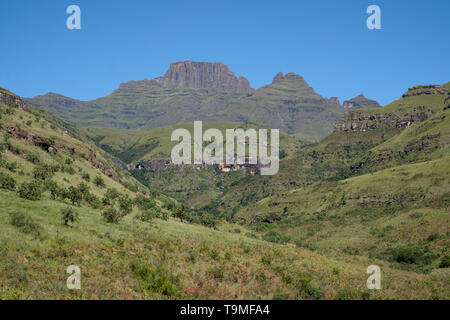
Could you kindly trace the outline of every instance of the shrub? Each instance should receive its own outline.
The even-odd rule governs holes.
[[[166,296],[182,296],[181,290],[177,287],[178,278],[171,273],[169,268],[163,263],[158,263],[157,266],[145,265],[139,262],[133,261],[130,266],[132,273],[141,280],[142,288],[145,291],[152,293],[158,293],[162,294]]]
[[[42,185],[35,181],[33,181],[28,183],[24,182],[19,188],[18,193],[20,197],[25,199],[32,200],[39,200],[43,190],[42,189]]]
[[[280,244],[285,244],[290,241],[290,237],[282,234],[276,231],[270,231],[266,233],[261,237],[266,241],[267,241]]]
[[[129,214],[132,211],[133,207],[133,205],[132,207],[133,202],[132,200],[127,197],[129,196],[123,196],[118,199],[119,207],[119,208],[124,216],[125,215]]]
[[[181,222],[187,218],[188,210],[188,209],[183,203],[181,206],[177,207],[173,213],[173,216],[181,220]]]
[[[40,226],[32,219],[30,215],[22,213],[16,212],[12,212],[14,213],[10,213],[10,219],[11,217],[10,223],[14,226],[18,227],[21,232],[26,233],[31,233],[35,235],[35,236],[39,236],[40,234]]]
[[[106,222],[111,223],[118,223],[120,220],[121,216],[119,212],[114,208],[112,207],[108,207],[102,214],[102,215]]]
[[[34,164],[39,164],[40,162],[40,160],[39,155],[35,154],[29,154],[26,156],[26,160]]]
[[[398,247],[393,250],[392,259],[397,262],[405,264],[413,264],[422,265],[431,263],[432,258],[429,252],[429,249],[427,248],[424,249],[417,245],[409,245],[407,246]]]
[[[69,223],[74,223],[79,220],[78,216],[78,213],[71,207],[65,207],[67,208],[63,208],[60,212],[62,219],[63,224],[68,227]]]
[[[259,238],[257,234],[249,232],[245,233],[245,236],[250,238],[257,239]]]
[[[44,181],[45,180],[50,180],[53,176],[55,168],[51,166],[44,164],[40,164],[42,165],[36,166],[33,170],[33,178],[35,179]]]
[[[74,168],[70,166],[61,165],[60,168],[61,172],[70,174],[71,175],[75,174],[76,173]]]
[[[151,223],[154,219],[159,217],[159,213],[157,210],[151,209],[149,210],[143,211],[136,215],[136,219],[140,220],[141,221]]]
[[[84,200],[93,208],[100,208],[102,203],[100,199],[94,195],[90,193],[88,193],[84,195]]]
[[[310,250],[313,251],[317,250],[318,248],[317,244],[311,242],[299,240],[298,239],[295,243],[297,247],[301,248],[305,248]]]
[[[97,175],[94,179],[94,181],[93,181],[96,186],[101,187],[105,187],[105,183],[103,178],[99,175]]]
[[[15,172],[17,168],[17,163],[15,162],[6,162],[5,164],[5,168],[12,172]]]
[[[4,189],[11,190],[15,190],[16,183],[15,179],[6,174],[4,174],[0,172],[0,187]]]
[[[155,200],[148,198],[140,194],[139,194],[135,197],[134,202],[137,205],[139,209],[144,210],[148,210],[153,208],[156,204]]]
[[[450,255],[447,255],[443,257],[439,265],[439,268],[450,268]]]
[[[120,195],[120,193],[116,190],[118,189],[112,188],[108,188],[106,193],[105,194],[105,198],[114,200],[115,199],[119,197]]]
[[[70,165],[73,164],[74,160],[72,158],[68,157],[65,158],[65,163],[66,165]]]
[[[83,194],[80,189],[72,186],[70,186],[66,195],[66,197],[70,200],[73,205],[81,205],[81,202],[83,198]]]
[[[90,181],[90,175],[87,173],[83,173],[82,175],[82,179],[88,182]]]

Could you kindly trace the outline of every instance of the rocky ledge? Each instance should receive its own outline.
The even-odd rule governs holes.
[[[403,94],[402,98],[411,97],[409,96],[428,95],[447,94],[448,90],[443,86],[439,85],[418,85],[420,86],[416,86],[409,88],[407,92]]]

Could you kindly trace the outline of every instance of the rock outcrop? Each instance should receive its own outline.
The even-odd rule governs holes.
[[[288,73],[285,75],[284,76],[282,72],[279,72],[275,77],[272,82],[272,84],[274,84],[282,82],[286,80],[299,80],[304,81],[304,78],[301,76],[292,72]]]
[[[427,112],[425,107],[417,107],[414,112],[406,116],[402,117],[392,113],[373,114],[357,111],[347,113],[342,120],[335,125],[335,131],[365,131],[382,127],[382,126],[387,127],[396,128],[409,127],[412,123],[424,121],[429,118],[429,114]]]
[[[173,86],[182,88],[205,89],[216,89],[230,92],[245,93],[249,93],[253,91],[247,79],[243,77],[236,78],[236,77],[224,63],[214,63],[187,61],[180,62],[172,63],[169,69],[164,76],[154,79],[153,81],[163,86]]]
[[[380,105],[377,101],[368,99],[363,95],[361,94],[356,97],[346,101],[344,101],[343,106],[346,109],[370,108],[373,108],[380,107]]]
[[[25,108],[28,104],[18,96],[1,87],[0,88],[0,104],[3,104],[9,106],[13,106],[17,107],[21,109]]]
[[[447,94],[448,90],[443,86],[439,85],[418,85],[420,86],[416,86],[409,88],[407,92],[403,94],[403,98],[420,95],[428,95]]]

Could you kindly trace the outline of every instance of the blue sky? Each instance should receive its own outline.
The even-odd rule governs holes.
[[[336,96],[343,100],[362,93],[385,104],[399,97],[411,85],[450,82],[450,0],[418,1],[347,0],[343,1],[225,0],[192,0],[188,1],[152,0],[105,1],[101,0],[15,0],[0,2],[0,85],[24,97],[30,97],[51,91],[82,100],[89,100],[109,94],[123,82],[157,77],[164,74],[171,62],[185,60],[224,62],[237,76],[244,75],[254,88],[270,83],[277,72],[297,72],[320,94],[326,97]],[[82,13],[82,30],[67,30],[66,25],[66,8],[73,4],[79,5]],[[381,7],[381,30],[368,30],[366,26],[366,9],[371,3]]]

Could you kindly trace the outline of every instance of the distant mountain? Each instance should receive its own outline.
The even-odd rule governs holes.
[[[334,125],[346,110],[339,104],[338,98],[325,98],[316,93],[301,76],[294,73],[278,73],[270,84],[254,90],[244,77],[237,78],[223,63],[210,63],[186,61],[173,63],[165,75],[151,80],[132,81],[121,84],[117,90],[105,97],[84,102],[52,93],[26,100],[31,104],[41,107],[72,123],[83,126],[100,126],[127,129],[151,129],[194,120],[215,121],[252,122],[263,126],[280,129],[285,132],[310,141],[318,141],[331,133]]]
[[[371,108],[381,107],[380,106],[380,105],[377,101],[368,99],[362,94],[358,95],[358,96],[346,101],[344,101],[343,106],[346,109]]]

